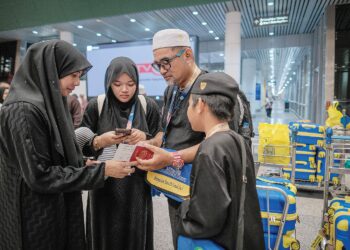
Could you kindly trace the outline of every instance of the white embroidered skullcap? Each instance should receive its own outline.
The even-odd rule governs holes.
[[[153,37],[153,50],[159,49],[162,48],[177,47],[179,46],[190,47],[190,41],[188,33],[182,30],[178,29],[163,29],[165,30],[158,31]]]

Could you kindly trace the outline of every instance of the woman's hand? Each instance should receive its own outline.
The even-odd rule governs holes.
[[[124,162],[113,160],[107,160],[105,163],[105,176],[107,176],[117,178],[124,178],[125,176],[129,176],[133,173],[135,172],[135,168],[131,167],[137,165],[137,162]]]
[[[115,134],[115,132],[114,131],[110,131],[95,137],[93,143],[95,150],[99,150],[99,149],[122,143],[126,138],[127,137],[122,134]]]
[[[123,138],[126,144],[127,143],[131,145],[134,145],[141,141],[145,141],[147,139],[146,134],[145,132],[133,128],[132,131],[131,135],[127,136],[126,136]]]

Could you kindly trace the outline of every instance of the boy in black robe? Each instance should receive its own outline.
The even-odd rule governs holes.
[[[206,138],[200,145],[194,161],[191,176],[191,189],[190,200],[183,202],[180,208],[180,212],[177,228],[178,234],[191,238],[211,240],[225,249],[238,249],[237,240],[243,240],[243,249],[255,250],[264,249],[264,241],[258,200],[255,182],[253,159],[248,146],[242,147],[240,141],[240,135],[229,129],[227,122],[231,118],[235,99],[237,94],[237,89],[234,84],[234,79],[223,73],[210,73],[200,76],[194,84],[189,102],[187,113],[192,129],[196,131],[205,132]],[[242,169],[242,149],[246,151],[246,177],[244,211],[244,227],[243,236],[238,239],[237,234],[239,226],[238,220],[241,206],[240,207],[243,174]]]

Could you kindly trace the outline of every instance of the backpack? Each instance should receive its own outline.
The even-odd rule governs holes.
[[[100,94],[102,95],[98,95],[97,100],[98,107],[98,111],[99,117],[102,111],[103,105],[105,98],[105,94]],[[147,109],[147,105],[146,98],[142,95],[138,95],[139,100],[143,109],[146,115]]]
[[[234,110],[234,116],[231,122],[229,123],[231,128],[232,129],[244,137],[244,139],[249,143],[247,144],[251,145],[251,138],[253,138],[255,134],[254,135],[253,123],[250,108],[250,103],[244,93],[240,90],[239,90],[237,94],[237,102],[235,103]]]

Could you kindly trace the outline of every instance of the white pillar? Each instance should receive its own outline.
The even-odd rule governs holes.
[[[256,108],[257,110],[260,106],[260,101],[256,101],[256,87],[257,79],[256,74],[257,76],[256,65],[256,59],[248,58],[247,59],[243,59],[242,66],[242,75],[241,88],[247,97],[250,102],[251,108],[251,113],[254,114],[256,113]]]
[[[72,44],[74,43],[74,40],[73,33],[66,31],[60,31],[60,40],[62,40],[68,42]]]
[[[225,44],[225,73],[232,76],[239,84],[241,80],[240,78],[241,50],[241,16],[240,12],[234,12],[230,12],[226,13],[226,21]]]

